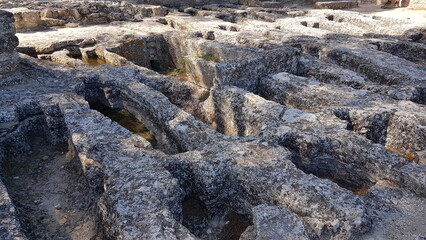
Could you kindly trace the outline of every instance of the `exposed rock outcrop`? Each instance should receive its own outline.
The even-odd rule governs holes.
[[[18,54],[15,50],[19,43],[19,39],[15,36],[16,30],[14,24],[14,17],[12,13],[6,11],[0,10],[0,76],[12,73],[18,68]]]

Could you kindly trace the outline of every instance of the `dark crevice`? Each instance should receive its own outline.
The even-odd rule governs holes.
[[[351,191],[355,194],[360,195],[365,195],[370,187],[374,185],[374,182],[370,181],[366,175],[360,169],[350,169],[337,159],[332,146],[327,140],[323,140],[312,145],[306,146],[299,146],[296,136],[290,135],[284,135],[279,141],[281,146],[286,147],[292,153],[291,160],[296,166],[298,168],[307,174],[312,174],[320,178],[329,180],[337,184],[341,187]],[[302,147],[309,147],[306,149],[302,149]]]
[[[357,184],[356,185],[352,184],[349,184],[345,182],[340,179],[332,179],[326,178],[324,179],[328,179],[335,183],[341,187],[347,189],[351,191],[356,195],[361,196],[365,196],[367,195],[370,188],[376,184],[372,182],[368,182],[366,183],[361,185]]]
[[[212,213],[196,193],[192,193],[183,200],[182,205],[183,225],[189,229],[193,234],[202,239],[233,240],[238,240],[243,232],[245,231],[248,226],[253,225],[248,215],[240,214],[228,209],[224,206],[224,211],[221,213]]]
[[[340,119],[348,122],[347,127],[346,129],[349,130],[353,131],[354,129],[353,123],[352,122],[350,118],[349,111],[348,109],[335,109],[334,111],[333,109],[333,114],[338,118]]]
[[[161,72],[163,68],[162,69],[161,62],[157,60],[151,60],[149,61],[150,63],[151,69],[157,72]]]
[[[199,237],[203,235],[203,231],[208,227],[208,214],[207,209],[204,203],[200,199],[197,195],[193,194],[187,196],[182,203],[183,225],[189,229],[193,234]]]
[[[348,109],[334,109],[333,114],[340,119],[348,122],[347,130],[351,130],[356,132],[364,136],[368,139],[376,143],[380,144],[384,146],[386,145],[387,133],[387,129],[389,125],[389,122],[392,116],[392,113],[386,112],[373,114],[368,116],[364,119],[359,120],[354,123]]]
[[[242,215],[232,211],[226,215],[224,219],[225,221],[225,225],[219,235],[218,240],[239,240],[242,234],[249,226],[254,225],[246,215]]]
[[[166,41],[163,36],[160,35],[156,36],[152,36],[144,38],[136,38],[122,41],[119,46],[112,48],[108,49],[108,50],[121,56],[139,66],[145,67],[153,70],[159,72],[167,71],[169,69],[174,68],[174,65],[170,55],[168,43]]]

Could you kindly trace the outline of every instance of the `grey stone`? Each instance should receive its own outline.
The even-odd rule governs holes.
[[[14,18],[12,13],[6,11],[0,10],[0,19],[2,20],[0,24],[0,75],[4,75],[12,73],[18,68],[18,55],[14,51],[17,46],[18,46],[19,42],[18,38],[14,35],[15,33],[15,28],[13,24]]]
[[[3,22],[1,23],[0,24],[0,34],[1,34],[0,36],[14,35],[16,32],[16,31],[15,27],[13,23],[9,23]]]
[[[228,214],[236,214],[243,219],[241,229],[233,228],[238,239],[300,239],[404,239],[424,236],[426,180],[424,114],[425,93],[423,60],[424,44],[421,24],[415,18],[408,20],[373,15],[367,12],[299,9],[284,8],[289,2],[243,1],[250,6],[227,4],[221,1],[205,6],[197,6],[209,1],[35,1],[17,0],[0,3],[0,8],[10,9],[16,15],[18,32],[31,30],[36,32],[17,33],[20,43],[18,50],[28,55],[18,55],[8,42],[9,52],[0,54],[1,73],[0,90],[0,166],[11,163],[22,154],[34,154],[34,136],[43,138],[51,145],[69,145],[68,157],[75,160],[87,180],[82,184],[94,194],[94,206],[99,217],[96,222],[107,239],[198,239],[215,240],[228,233],[227,227],[234,225]],[[32,231],[19,226],[20,199],[13,199],[14,190],[0,181],[0,200],[8,207],[0,210],[0,238],[22,239],[22,232]],[[129,112],[154,135],[158,143],[150,142],[102,114],[103,108]],[[2,13],[1,37],[14,35],[11,13]],[[190,219],[186,200],[194,198],[200,201],[196,218]],[[157,3],[180,6],[180,9],[144,5]],[[13,184],[25,180],[23,175],[11,174]],[[31,203],[43,207],[45,199],[36,197]],[[60,164],[54,168],[61,172],[69,168]],[[54,155],[47,152],[36,159],[49,158]],[[65,210],[62,204],[51,206],[57,210]]]
[[[253,208],[254,222],[256,233],[256,239],[269,239],[273,240],[292,239],[315,239],[315,237],[306,229],[303,221],[295,214],[287,209],[283,207],[270,206],[266,205],[260,205]]]
[[[11,52],[18,46],[19,42],[18,38],[16,36],[9,34],[11,35],[7,35],[0,37],[1,44],[0,47],[0,52],[4,53],[8,53]]]
[[[0,10],[0,18],[2,23],[12,23],[14,22],[14,18],[13,14],[9,12],[4,10]]]

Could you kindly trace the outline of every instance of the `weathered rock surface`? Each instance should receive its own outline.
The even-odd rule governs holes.
[[[0,6],[15,13],[0,12],[0,70],[8,73],[0,76],[0,239],[22,239],[31,236],[31,224],[17,214],[26,210],[7,183],[25,177],[8,171],[22,155],[32,156],[38,138],[51,145],[68,145],[67,157],[74,160],[86,179],[81,183],[93,196],[92,210],[96,211],[95,227],[89,232],[83,224],[80,229],[87,234],[79,238],[114,239],[204,239],[209,240],[242,239],[423,239],[426,235],[426,156],[425,61],[424,22],[355,11],[317,10],[284,7],[295,3],[283,1],[248,1],[202,5],[211,1],[152,1],[0,1]],[[35,199],[31,208],[40,209],[49,204],[49,199]],[[40,186],[50,179],[40,178],[33,179]],[[156,140],[139,133],[142,127]],[[45,233],[55,239],[52,228]],[[64,206],[54,206],[53,215]],[[69,220],[59,217],[60,224]],[[343,3],[333,0],[331,6]]]
[[[0,76],[12,73],[17,69],[18,65],[18,56],[15,50],[19,43],[19,39],[15,36],[14,17],[12,13],[6,11],[0,10]]]
[[[253,208],[253,212],[255,233],[256,239],[268,239],[279,240],[284,237],[296,239],[304,238],[308,239],[312,239],[313,237],[305,227],[303,222],[299,218],[299,217],[287,209],[282,207],[271,206],[265,205],[260,205]]]

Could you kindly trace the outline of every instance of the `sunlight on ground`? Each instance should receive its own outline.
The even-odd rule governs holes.
[[[368,15],[373,15],[385,17],[407,18],[411,19],[414,23],[418,23],[424,25],[426,28],[426,10],[415,10],[403,7],[402,8],[388,9],[383,9],[378,5],[361,5],[357,8],[351,9],[348,10],[351,11],[362,13]]]

